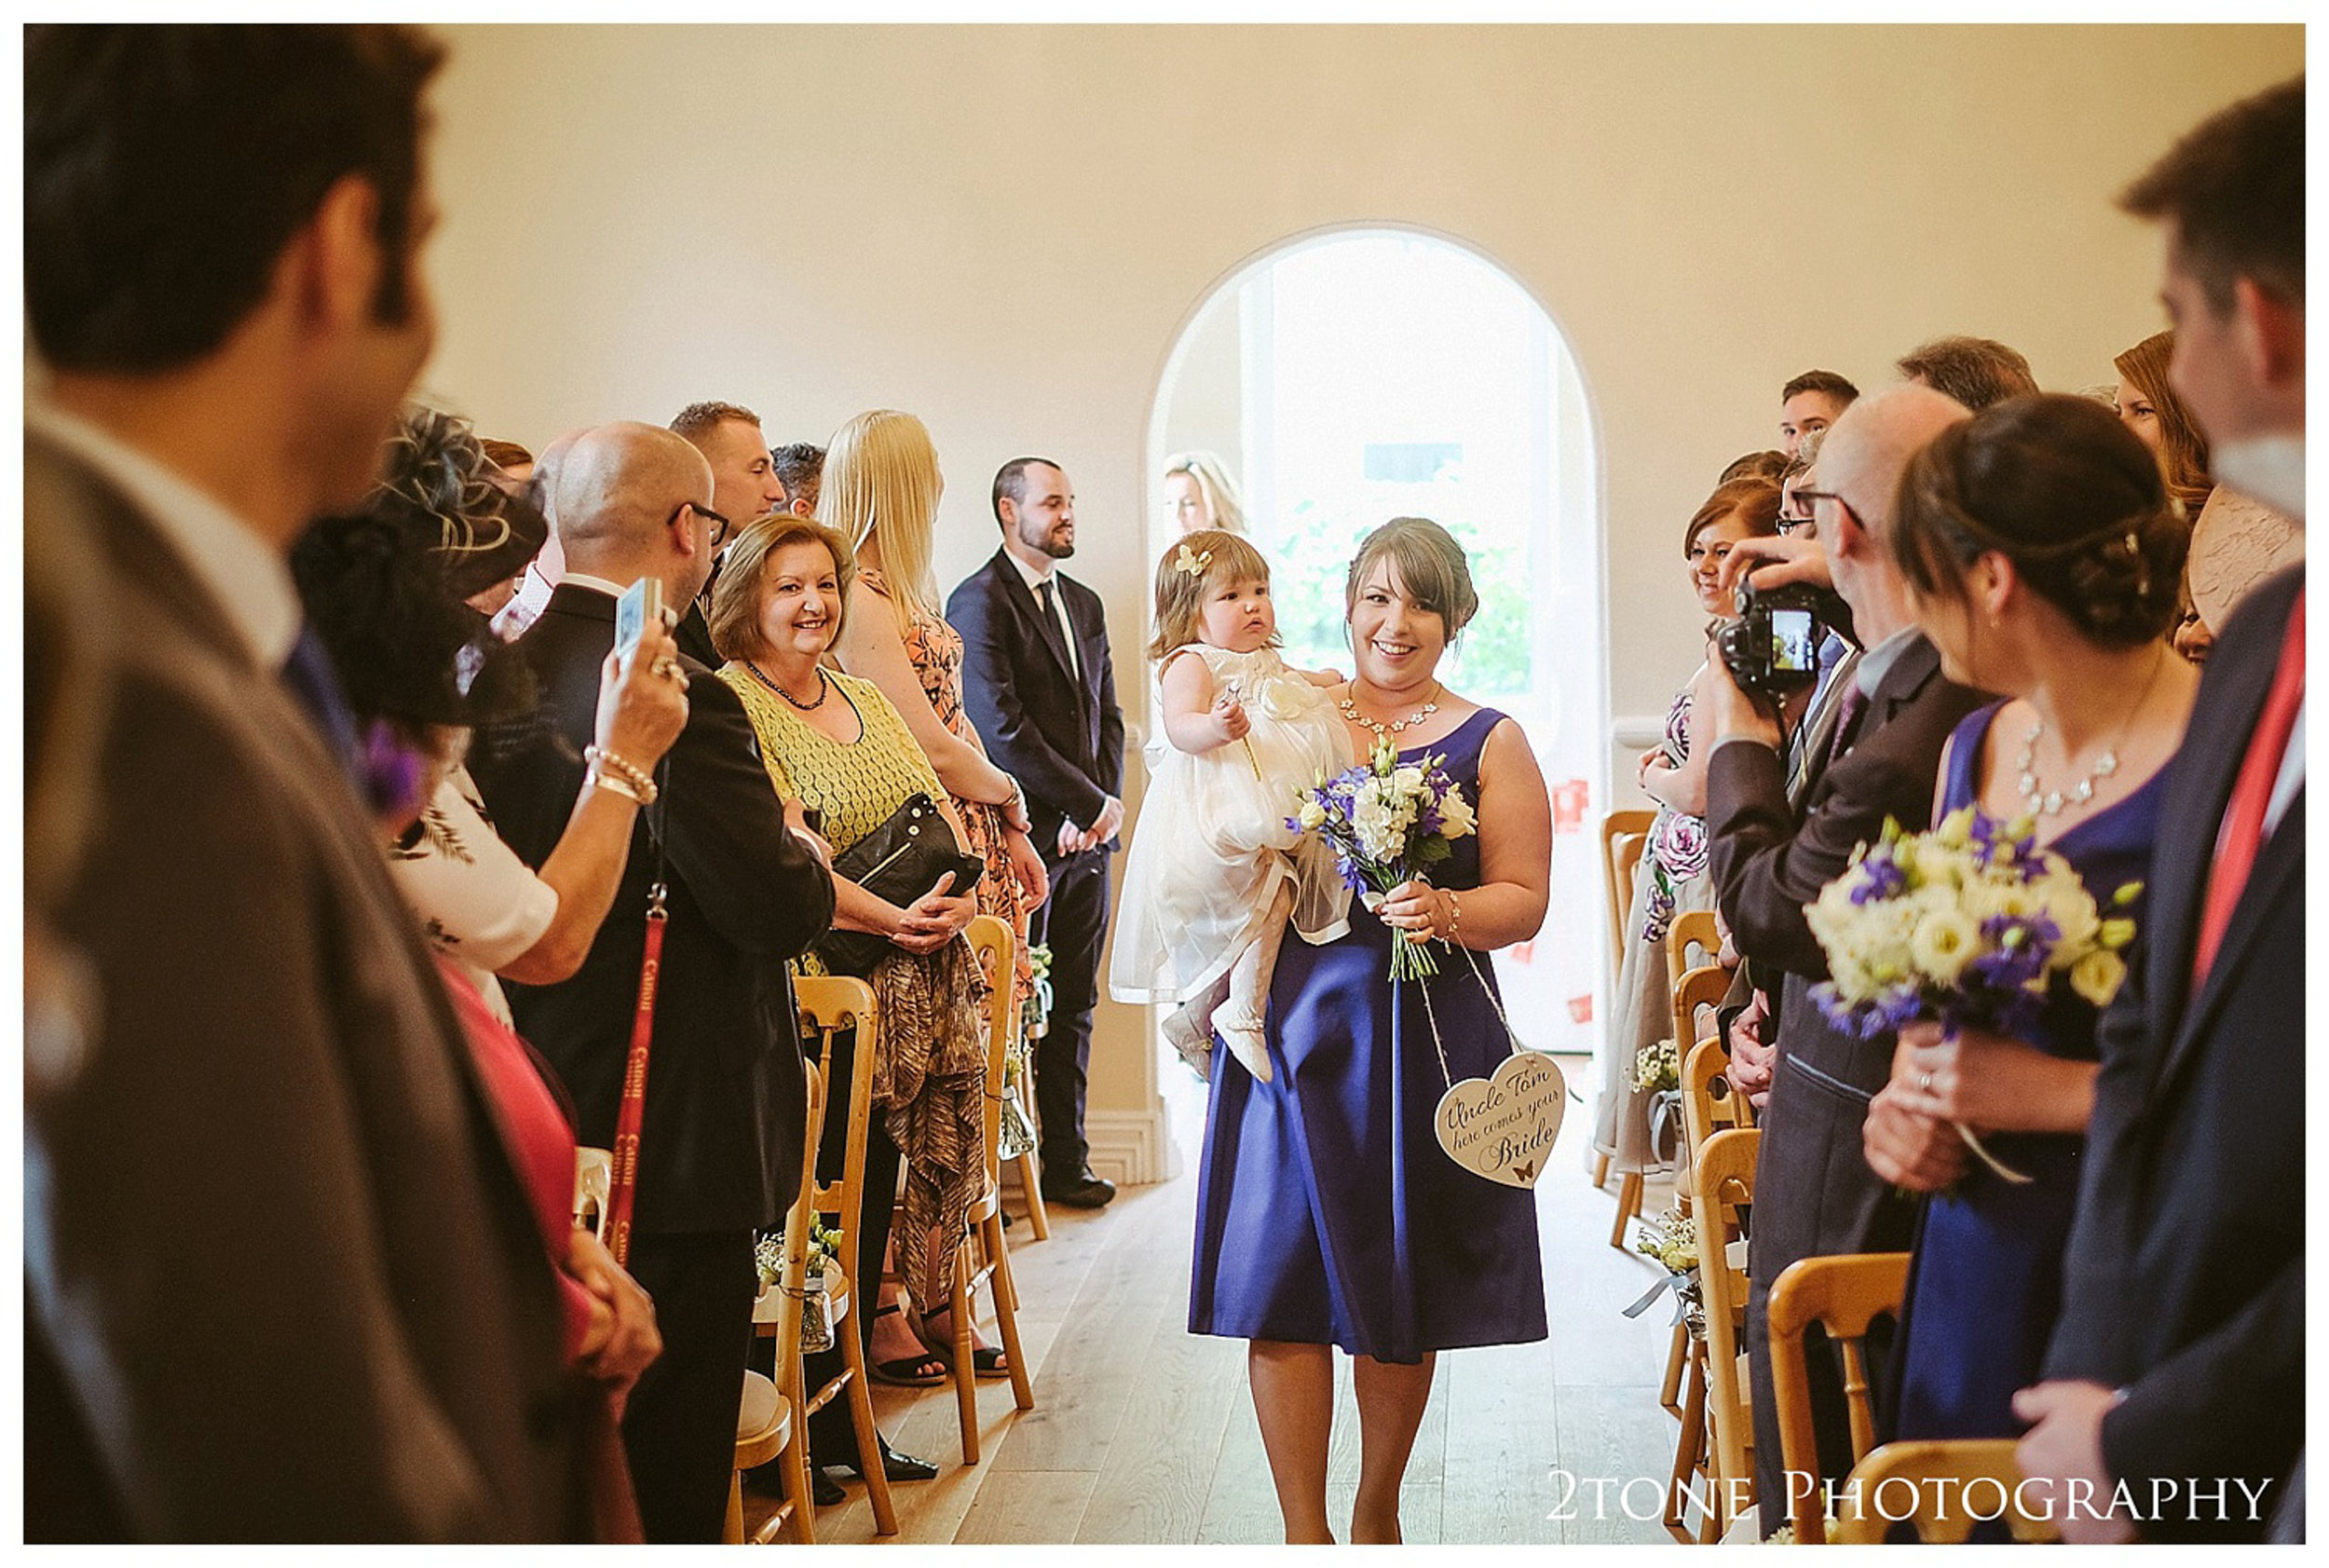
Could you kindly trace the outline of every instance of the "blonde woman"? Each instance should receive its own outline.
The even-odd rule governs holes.
[[[1181,536],[1210,528],[1242,536],[1247,529],[1238,492],[1221,457],[1208,451],[1189,451],[1168,457],[1164,473],[1168,512]]]
[[[878,409],[854,417],[834,434],[825,455],[815,518],[853,548],[851,603],[832,648],[843,672],[874,684],[896,709],[950,798],[969,850],[987,863],[975,893],[979,910],[1003,920],[1014,931],[1018,960],[1014,990],[1023,1002],[1033,979],[1027,955],[1028,916],[1048,893],[1043,863],[1029,838],[1026,798],[1017,783],[991,761],[962,707],[962,637],[943,618],[932,566],[936,512],[944,484],[933,444],[923,423],[910,414]],[[950,1314],[943,1308],[923,1325],[930,1356],[942,1362],[952,1351]],[[974,1357],[980,1373],[999,1376],[1005,1370],[1000,1352],[981,1345]]]

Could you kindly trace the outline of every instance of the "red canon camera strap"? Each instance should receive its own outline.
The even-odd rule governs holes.
[[[636,1186],[647,1081],[661,954],[667,921],[665,883],[660,879],[650,887],[639,984],[613,1146],[608,1210],[609,1250],[619,1263],[626,1262]]]

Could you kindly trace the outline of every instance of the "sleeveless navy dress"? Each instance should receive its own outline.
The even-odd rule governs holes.
[[[1191,1332],[1328,1344],[1387,1362],[1413,1363],[1433,1350],[1542,1340],[1547,1332],[1533,1194],[1469,1173],[1438,1147],[1433,1117],[1447,1086],[1419,987],[1427,986],[1449,1070],[1457,1080],[1491,1075],[1511,1048],[1489,995],[1462,955],[1436,949],[1440,974],[1394,988],[1388,977],[1392,932],[1354,899],[1348,935],[1314,948],[1288,932],[1275,971],[1265,1024],[1274,1081],[1260,1084],[1216,1041],[1199,1195],[1190,1319]],[[1440,742],[1399,753],[1410,761],[1433,752],[1477,805],[1480,748],[1503,715],[1483,708]],[[1479,885],[1478,836],[1455,840],[1452,857],[1434,868],[1434,883],[1458,891]],[[1487,954],[1473,953],[1482,975],[1494,984]]]
[[[1895,1436],[1901,1438],[1995,1438],[2018,1437],[2024,1427],[2009,1408],[2012,1393],[2037,1381],[2062,1301],[2062,1266],[2081,1173],[2082,1137],[2052,1133],[1983,1136],[1983,1145],[2007,1167],[2034,1179],[2027,1186],[2005,1182],[1976,1159],[1952,1194],[1938,1194],[1927,1204],[1915,1241],[1896,1362],[1899,1393]],[[2163,794],[2164,768],[2127,798],[2071,827],[2047,846],[2065,859],[2104,908],[2120,886],[2147,878]],[[2097,1061],[2099,1011],[2060,982],[2024,1042],[2059,1057]],[[1943,813],[1976,801],[1975,766],[2000,702],[1969,714],[1954,733],[1942,803]],[[2126,913],[2142,921],[2145,904],[2139,900]]]

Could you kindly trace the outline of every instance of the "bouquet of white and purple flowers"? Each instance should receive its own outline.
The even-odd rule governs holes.
[[[1451,856],[1453,840],[1476,832],[1472,806],[1444,769],[1444,757],[1427,756],[1418,763],[1402,763],[1387,740],[1375,747],[1369,760],[1298,792],[1299,810],[1286,821],[1289,829],[1318,835],[1333,848],[1342,879],[1363,896],[1371,891],[1378,898]],[[1422,940],[1395,928],[1390,970],[1392,979],[1413,979],[1437,973],[1437,965]]]
[[[1812,989],[1812,998],[1832,1022],[1864,1038],[1893,1031],[1914,1020],[1936,1020],[1951,1034],[1970,1029],[2016,1037],[2031,1029],[2057,977],[2098,1009],[2108,1004],[2125,978],[2124,950],[2136,934],[2132,918],[2106,917],[2076,872],[2060,855],[2036,846],[2029,818],[2003,822],[1968,806],[1951,813],[1928,832],[1912,835],[1888,819],[1878,842],[1858,850],[1850,866],[1805,908],[1809,927],[1828,959],[1831,979]],[[2141,895],[2139,882],[2116,889],[2110,907],[2124,910]],[[1998,1173],[2009,1176],[1964,1129],[1968,1145]]]

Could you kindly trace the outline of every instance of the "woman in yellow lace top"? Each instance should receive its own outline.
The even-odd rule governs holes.
[[[878,1280],[900,1155],[907,1175],[900,1262],[918,1301],[946,1302],[968,1207],[983,1187],[984,978],[961,931],[977,910],[974,897],[952,895],[947,879],[905,907],[837,876],[835,926],[886,936],[896,950],[870,973],[880,1016],[865,1168],[866,1203],[857,1230],[855,1279]],[[896,709],[871,683],[832,671],[819,662],[842,627],[853,565],[846,543],[812,520],[777,513],[753,524],[731,547],[715,593],[708,623],[715,645],[729,661],[718,673],[738,693],[754,724],[768,771],[779,794],[820,813],[819,830],[838,852],[876,828],[918,790],[931,795],[961,841],[962,831],[938,779]],[[848,1116],[839,1102],[828,1109],[819,1166],[839,1167]],[[811,1438],[822,1453],[838,1452],[851,1441],[845,1415]],[[838,1062],[827,1079],[840,1093],[849,1081]],[[807,972],[820,967],[810,954],[800,961]],[[860,1321],[870,1341],[871,1315]]]

